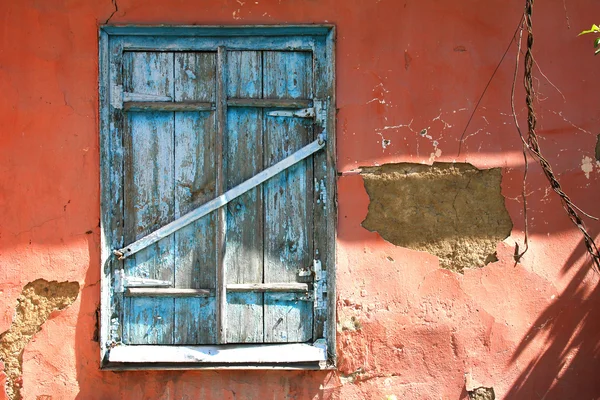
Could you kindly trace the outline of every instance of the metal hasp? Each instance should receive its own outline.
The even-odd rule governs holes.
[[[327,284],[326,271],[323,271],[321,261],[319,260],[314,260],[313,265],[315,275],[314,278],[314,308],[319,309],[327,309],[327,298],[326,300]]]
[[[120,269],[115,271],[115,292],[120,293],[124,292],[126,288],[140,288],[171,287],[171,282],[169,281],[137,277],[125,276],[124,270]]]

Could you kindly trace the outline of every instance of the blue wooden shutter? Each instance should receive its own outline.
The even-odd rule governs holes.
[[[315,95],[319,88],[315,81],[315,54],[311,51],[251,50],[228,50],[221,46],[220,51],[126,51],[114,61],[113,91],[124,100],[122,104],[115,102],[111,113],[117,143],[121,137],[123,149],[122,192],[122,241],[116,247],[137,241],[285,158],[317,139],[323,127],[317,127],[311,113],[297,111],[323,104]],[[198,344],[307,342],[324,336],[325,309],[322,288],[316,281],[321,275],[312,273],[313,259],[319,258],[318,249],[327,247],[325,223],[325,182],[328,173],[326,156],[316,154],[287,169],[226,205],[126,258],[119,271],[122,289],[114,294],[119,323],[116,334],[126,344]],[[219,248],[219,226],[225,227],[223,249]],[[219,293],[223,295],[224,308],[219,307]],[[220,282],[219,271],[225,272]]]

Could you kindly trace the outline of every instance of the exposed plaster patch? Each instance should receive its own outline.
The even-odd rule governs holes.
[[[372,102],[377,102],[381,104],[386,105],[385,95],[390,92],[384,86],[382,82],[378,84],[371,90],[375,93],[375,97],[367,102],[365,103],[367,104],[374,103]]]
[[[381,132],[375,132],[381,137],[381,141],[382,149],[384,150],[391,144],[391,140],[387,139],[386,140]]]
[[[370,231],[376,231],[387,241],[400,246],[431,253],[439,258],[441,267],[460,272],[467,268],[477,268],[496,260],[496,244],[510,235],[512,224],[500,189],[501,179],[501,169],[480,170],[469,164],[457,163],[435,163],[431,166],[411,163],[400,163],[362,169],[362,174],[370,202],[367,216],[362,225]]]
[[[467,392],[470,400],[495,400],[495,396],[494,389],[492,388],[480,387],[468,392]]]
[[[5,364],[6,384],[6,392],[9,400],[21,400],[23,351],[25,347],[49,317],[52,312],[66,308],[74,302],[78,295],[80,285],[76,282],[59,282],[39,279],[26,285],[17,301],[15,316],[9,329],[0,335],[0,360]]]
[[[592,157],[584,156],[582,160],[581,168],[585,175],[588,180],[590,178],[590,174],[593,170],[593,161]]]

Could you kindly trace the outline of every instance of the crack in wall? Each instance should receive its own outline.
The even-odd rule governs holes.
[[[512,222],[505,206],[504,198],[501,193],[501,172],[499,168],[480,170],[467,163],[435,163],[431,166],[411,163],[400,163],[362,169],[362,176],[370,201],[367,217],[362,224],[366,229],[377,232],[386,240],[396,245],[431,253],[439,258],[441,267],[463,273],[464,268],[478,268],[497,260],[495,252],[497,243],[509,236],[512,229]]]
[[[110,15],[107,19],[104,24],[108,24],[109,22],[115,14],[116,13],[118,12],[118,7],[117,0],[111,0],[111,2],[114,7],[114,9]]]
[[[36,333],[40,331],[42,326],[53,312],[65,309],[75,301],[79,292],[79,284],[75,282],[61,282],[53,281],[49,282],[43,279],[39,279],[25,285],[17,301],[15,316],[9,329],[0,335],[0,359],[4,364],[4,372],[6,376],[6,393],[9,400],[21,400],[23,354],[25,347],[31,340]]]

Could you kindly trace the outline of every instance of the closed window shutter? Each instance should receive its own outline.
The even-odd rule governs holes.
[[[123,245],[134,242],[206,203],[317,140],[314,119],[296,115],[300,109],[315,106],[314,54],[308,51],[221,51],[215,52],[124,52],[122,65],[124,106],[115,113],[124,113],[122,131],[124,155],[123,182]],[[316,253],[323,194],[319,192],[326,160],[317,153],[295,164],[216,210],[129,256],[123,262],[122,336],[125,344],[198,344],[307,342],[323,333],[322,310],[314,302],[314,275],[310,271]],[[218,246],[220,225],[225,233],[222,254]],[[223,294],[224,307],[219,307],[219,293]],[[220,110],[225,118],[219,121]]]

